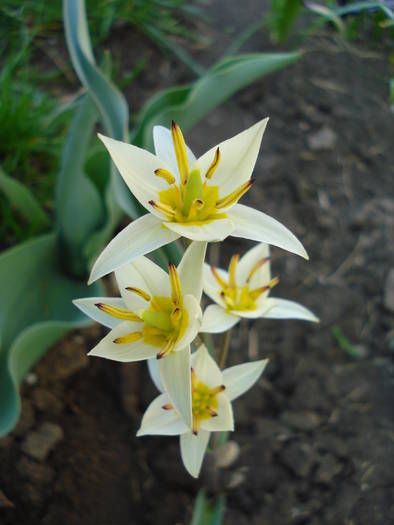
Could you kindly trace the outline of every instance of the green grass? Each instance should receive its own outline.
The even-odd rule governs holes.
[[[0,166],[8,175],[29,187],[40,204],[51,214],[52,210],[55,180],[65,134],[72,114],[59,101],[58,96],[49,93],[47,87],[50,81],[56,80],[57,92],[61,91],[70,71],[68,57],[62,57],[58,50],[58,45],[63,39],[62,0],[37,0],[26,2],[18,0],[3,0],[0,5]],[[112,25],[120,22],[137,28],[152,38],[163,50],[174,54],[185,61],[193,70],[194,64],[185,53],[178,53],[180,47],[171,37],[194,39],[194,34],[184,23],[201,16],[200,10],[187,0],[86,0],[93,45],[102,41],[109,35]],[[32,223],[28,223],[19,212],[0,191],[0,248],[5,248],[34,236],[38,232]],[[145,64],[138,59],[132,71],[122,72],[119,67],[112,72],[121,88],[134,81]]]

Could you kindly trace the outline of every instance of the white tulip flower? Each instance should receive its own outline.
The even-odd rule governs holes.
[[[191,428],[190,359],[190,344],[198,333],[201,324],[202,314],[200,306],[202,291],[202,275],[206,246],[206,242],[195,242],[188,247],[178,267],[170,264],[168,274],[146,257],[139,257],[131,263],[116,270],[115,275],[122,298],[88,298],[75,300],[74,304],[91,318],[112,329],[88,354],[122,362],[140,361],[154,357],[161,360],[159,366],[161,378],[172,401]]]
[[[209,353],[203,344],[191,357],[191,379],[192,413],[193,427],[190,429],[172,403],[167,393],[162,393],[150,404],[145,413],[137,436],[150,435],[180,435],[180,442],[181,456],[185,467],[193,477],[198,477],[211,432],[220,431],[232,431],[234,427],[233,412],[231,402],[249,389],[260,377],[268,361],[264,360],[237,365],[221,371],[215,361]],[[152,379],[161,391],[165,392],[153,361],[149,362]]]
[[[315,322],[320,320],[309,310],[303,306],[293,301],[277,298],[269,297],[270,290],[279,282],[278,278],[271,278],[269,255],[270,257],[269,245],[262,243],[249,250],[240,260],[238,253],[232,257],[227,271],[204,264],[204,291],[216,304],[208,306],[204,312],[201,332],[216,333],[226,331],[239,322],[241,318],[297,319]]]
[[[181,237],[196,241],[220,241],[231,235],[274,245],[307,258],[307,253],[298,239],[285,227],[275,219],[255,209],[239,204],[238,200],[248,191],[252,184],[251,176],[256,162],[262,138],[268,119],[264,119],[243,132],[211,149],[197,160],[185,143],[180,129],[174,122],[171,131],[161,126],[156,126],[153,132],[156,155],[138,147],[100,135],[122,177],[135,197],[150,213],[133,221],[112,240],[97,259],[91,272],[90,283],[120,267],[137,257],[157,249]]]

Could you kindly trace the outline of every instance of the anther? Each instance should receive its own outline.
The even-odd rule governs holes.
[[[172,294],[172,300],[175,305],[179,305],[182,304],[182,293],[180,280],[175,265],[171,262],[168,267],[169,269],[169,275]]]
[[[211,271],[216,280],[221,287],[222,288],[224,289],[228,287],[228,285],[226,281],[223,278],[218,271],[215,266],[212,265],[211,267]]]
[[[224,391],[226,387],[224,386],[226,385],[220,385],[210,390],[209,395],[211,397],[213,397],[220,393]]]
[[[239,259],[239,255],[238,253],[233,255],[230,261],[228,270],[229,276],[229,286],[234,289],[236,288],[236,270],[238,263]]]
[[[142,333],[140,332],[134,332],[127,335],[119,337],[112,341],[116,344],[129,344],[137,341],[141,339],[142,337]]]
[[[215,171],[220,161],[220,151],[219,147],[218,147],[215,152],[214,160],[213,161],[209,167],[206,173],[205,177],[206,179],[210,179]]]
[[[146,292],[136,287],[126,287],[126,290],[132,292],[136,294],[148,302],[151,300],[151,296]]]
[[[184,184],[186,184],[189,172],[189,165],[186,146],[182,132],[179,126],[173,121],[172,122],[171,130],[175,153],[179,170],[181,181]]]
[[[252,268],[247,278],[246,282],[249,283],[252,278],[259,269],[266,263],[270,260],[270,257],[266,257],[261,259],[252,267]]]
[[[157,202],[153,200],[150,200],[149,203],[150,205],[165,215],[170,219],[173,219],[175,216],[175,210],[170,206],[161,202]]]
[[[220,199],[216,203],[216,208],[218,209],[225,208],[234,204],[248,191],[254,182],[254,179],[251,179],[245,183],[235,190],[226,196]]]
[[[172,185],[175,181],[176,180],[172,173],[167,170],[162,168],[159,168],[154,171],[155,175],[162,178],[170,185]]]
[[[118,319],[130,321],[141,322],[140,317],[133,312],[126,309],[117,307],[110,305],[102,303],[96,303],[95,306],[100,310],[109,315]]]
[[[172,404],[171,403],[167,403],[163,405],[162,408],[162,409],[167,410],[172,410],[174,408]]]

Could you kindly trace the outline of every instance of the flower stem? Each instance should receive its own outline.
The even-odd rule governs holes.
[[[222,343],[219,355],[218,362],[220,369],[224,368],[228,353],[231,336],[232,329],[230,329],[224,333],[222,340]]]

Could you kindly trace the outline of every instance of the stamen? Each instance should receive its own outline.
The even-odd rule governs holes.
[[[162,408],[162,409],[167,410],[171,410],[175,407],[170,403],[167,403],[163,405]]]
[[[174,264],[170,262],[169,267],[169,275],[172,293],[172,300],[174,304],[178,305],[182,304],[182,296],[181,285],[177,270]]]
[[[167,355],[172,352],[175,346],[176,338],[176,336],[171,336],[167,341],[160,352],[158,353],[156,357],[157,359],[161,359]]]
[[[129,344],[137,341],[141,339],[143,334],[141,333],[143,332],[132,332],[134,333],[127,334],[127,335],[116,338],[113,342],[117,344]]]
[[[235,308],[235,302],[233,298],[232,298],[227,294],[223,291],[220,294],[220,296],[225,303],[226,303],[228,307],[233,308]]]
[[[211,271],[213,275],[218,283],[223,289],[227,288],[228,284],[227,283],[221,276],[217,270],[216,267],[212,266],[211,267]]]
[[[176,307],[172,312],[170,316],[171,320],[171,323],[175,326],[173,327],[177,327],[182,317],[182,310],[178,307]]]
[[[150,295],[146,292],[136,287],[126,287],[126,290],[134,293],[141,297],[143,299],[149,302],[151,299]]]
[[[216,208],[218,209],[225,208],[236,203],[250,188],[255,180],[251,179],[245,183],[235,190],[226,196],[216,202]]]
[[[154,170],[155,175],[162,178],[170,185],[172,185],[175,181],[176,180],[172,173],[165,169],[161,168]]]
[[[106,304],[98,303],[94,305],[105,313],[119,319],[130,321],[141,322],[141,318],[131,311],[121,308]]]
[[[212,397],[213,397],[220,393],[224,391],[226,387],[224,386],[226,385],[220,385],[210,390],[209,396]]]
[[[193,421],[193,428],[192,430],[193,434],[197,436],[200,426],[200,421],[196,418],[194,418]]]
[[[218,415],[218,414],[213,408],[208,405],[207,404],[206,408],[205,408],[208,413],[211,417],[217,417]]]
[[[207,180],[208,179],[212,179],[211,178],[218,165],[220,161],[220,151],[219,146],[216,150],[213,162],[212,162],[207,171],[205,176]]]
[[[203,208],[205,204],[203,200],[198,198],[197,200],[196,198],[192,205],[194,207],[198,210],[202,209]]]
[[[165,204],[161,202],[151,200],[150,199],[149,204],[156,209],[161,212],[169,218],[172,219],[175,217],[175,210],[169,205]]]
[[[266,263],[270,260],[270,257],[267,257],[260,259],[252,268],[247,278],[246,283],[249,283],[257,271]]]
[[[268,283],[268,284],[264,286],[250,291],[250,295],[253,300],[257,299],[259,297],[265,292],[271,289],[279,283],[279,276],[278,276],[274,278]]]
[[[186,146],[182,132],[179,126],[172,120],[171,132],[174,145],[175,153],[179,170],[181,181],[184,184],[186,184],[189,172],[189,165],[187,153]]]
[[[231,259],[230,262],[228,270],[229,276],[229,286],[234,289],[236,288],[236,270],[239,259],[239,254],[234,254]]]

